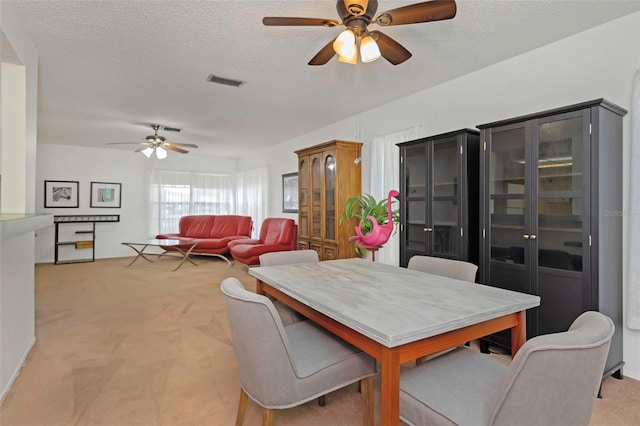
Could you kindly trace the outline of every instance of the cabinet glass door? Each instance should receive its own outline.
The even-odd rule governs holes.
[[[583,279],[583,255],[588,253],[587,233],[589,218],[589,204],[585,202],[583,189],[590,186],[583,171],[583,165],[589,164],[588,134],[588,112],[578,111],[539,120],[535,128],[537,143],[532,146],[537,152],[537,160],[531,164],[537,185],[536,201],[537,221],[535,247],[537,255],[537,266],[533,284],[533,292],[541,297],[541,305],[533,311],[533,325],[536,334],[545,334],[566,330],[577,316],[588,308],[590,296],[588,282]]]
[[[325,218],[325,239],[330,240],[335,240],[336,236],[336,210],[335,201],[336,163],[334,158],[332,155],[328,155],[325,160],[324,166],[325,192],[325,210],[324,214]]]
[[[432,153],[432,179],[431,196],[433,209],[431,213],[432,221],[432,253],[436,256],[459,256],[460,244],[460,231],[458,207],[459,203],[458,196],[458,178],[460,166],[460,157],[457,137],[443,141],[434,141]]]
[[[300,236],[306,238],[309,236],[309,165],[308,158],[302,158],[299,163],[298,175],[299,183],[299,208],[298,213],[299,227],[298,231]]]
[[[583,189],[583,118],[580,116],[571,118],[538,124],[538,156],[537,169],[538,191],[537,205],[538,215],[537,244],[538,248],[538,266],[542,267],[576,271],[582,271]]]
[[[406,213],[405,236],[406,240],[405,245],[406,249],[412,254],[423,253],[427,253],[427,240],[426,195],[427,163],[426,152],[424,143],[419,145],[407,147],[405,151],[404,164],[405,176],[406,198],[405,215]]]
[[[489,181],[490,245],[490,261],[518,265],[525,265],[526,234],[525,229],[525,210],[527,206],[525,198],[526,176],[526,161],[525,154],[526,128],[520,127],[492,130],[491,139]]]
[[[311,205],[312,224],[311,233],[312,238],[321,238],[321,189],[322,185],[321,178],[322,167],[321,163],[321,159],[317,157],[313,157],[311,171],[311,186],[312,190]]]

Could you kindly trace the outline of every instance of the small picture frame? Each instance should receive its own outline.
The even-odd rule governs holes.
[[[91,182],[90,197],[90,208],[121,208],[121,183],[97,182]]]
[[[79,208],[79,181],[74,181],[44,180],[44,208]]]
[[[283,200],[283,204],[282,213],[298,213],[298,172],[283,174],[282,177]]]

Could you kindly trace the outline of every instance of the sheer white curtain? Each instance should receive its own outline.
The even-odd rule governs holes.
[[[254,226],[252,234],[252,238],[258,238],[261,224],[266,217],[268,203],[267,183],[268,181],[268,167],[261,167],[237,173],[236,179],[236,209],[239,214],[251,216],[253,219]]]
[[[627,327],[634,330],[640,330],[640,167],[636,166],[640,163],[640,69],[635,76],[632,98],[631,113],[631,143],[630,150],[631,162],[629,186],[630,195],[629,200],[629,220],[627,270],[627,307],[626,311]]]
[[[163,233],[178,232],[178,225],[180,217],[193,214],[235,214],[235,204],[234,200],[235,184],[232,175],[200,172],[160,170],[150,170],[150,226],[149,231],[151,236]]]
[[[371,147],[371,195],[378,199],[386,198],[389,191],[393,189],[400,190],[399,185],[399,149],[395,144],[423,137],[424,131],[422,127],[417,126],[376,137],[372,140]],[[376,254],[376,261],[383,263],[399,266],[399,231],[396,229],[390,239]],[[397,208],[400,204],[396,201],[393,205]]]

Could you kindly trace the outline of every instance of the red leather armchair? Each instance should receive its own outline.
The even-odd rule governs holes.
[[[262,224],[259,239],[240,239],[228,242],[230,253],[234,260],[249,265],[255,265],[260,263],[259,256],[268,252],[287,251],[296,249],[297,241],[297,226],[293,219],[279,218],[266,218]]]

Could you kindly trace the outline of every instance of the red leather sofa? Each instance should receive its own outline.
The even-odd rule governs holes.
[[[192,252],[194,254],[224,255],[229,253],[229,249],[228,244],[232,241],[240,239],[245,240],[251,237],[253,223],[251,216],[227,215],[188,215],[180,218],[179,225],[179,233],[174,233],[160,234],[155,237],[158,239],[175,239],[187,242],[200,239],[200,243],[196,246]],[[176,249],[166,245],[163,249],[170,251]]]
[[[262,225],[259,239],[239,239],[229,242],[230,253],[233,259],[247,265],[256,265],[260,263],[259,256],[264,253],[271,252],[295,250],[297,245],[297,226],[293,219],[277,218],[266,218]]]

